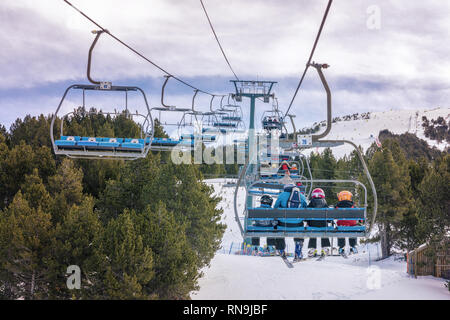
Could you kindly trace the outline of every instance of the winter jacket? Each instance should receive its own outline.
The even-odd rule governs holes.
[[[322,198],[312,198],[309,204],[308,203],[308,208],[327,208],[328,206],[326,200]],[[308,226],[313,227],[325,227],[327,226],[327,222],[322,220],[307,220],[307,222]]]
[[[293,189],[289,189],[287,190],[282,192],[277,199],[275,203],[274,208],[287,208],[288,206],[289,199],[291,195],[291,190]],[[283,218],[279,218],[278,220],[277,218],[278,224],[278,226],[283,227],[299,227],[303,226],[303,221],[301,220],[298,222],[289,222],[285,219]],[[307,204],[306,197],[301,193],[299,193],[300,197],[300,207],[302,208],[306,208]]]
[[[288,207],[288,203],[291,193],[290,191],[283,191],[278,197],[275,203],[274,208],[286,208]],[[307,207],[307,203],[306,198],[303,194],[300,193],[300,199],[301,203],[300,207],[302,208],[306,208]]]
[[[327,208],[328,206],[326,200],[323,198],[312,198],[310,202],[307,207],[310,208]]]
[[[272,219],[268,219],[266,220],[259,220],[255,222],[254,226],[265,227],[272,227]],[[266,204],[262,204],[261,203],[260,208],[273,208],[270,205]]]
[[[335,208],[354,208],[354,204],[352,201],[346,200],[342,200],[344,201],[339,201],[335,206]],[[355,226],[357,223],[357,221],[355,220],[341,220],[337,221],[337,223],[338,226]]]

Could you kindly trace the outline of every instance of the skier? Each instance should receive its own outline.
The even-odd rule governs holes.
[[[279,173],[284,174],[288,174],[286,173],[290,172],[290,167],[287,161],[283,160],[279,169]]]
[[[298,168],[296,163],[293,163],[290,170],[291,170],[291,173],[296,174],[298,174],[299,173]]]
[[[338,202],[335,206],[335,208],[354,208],[353,196],[351,192],[346,190],[344,190],[338,193]],[[338,226],[356,226],[358,222],[354,220],[340,220],[336,222]],[[349,238],[350,252],[353,253],[357,253],[356,245],[358,240],[355,238]],[[339,254],[344,254],[345,238],[338,238]]]
[[[267,195],[263,195],[260,200],[261,206],[260,204],[260,208],[272,208],[273,199],[271,196]],[[260,220],[256,222],[255,226],[262,227],[272,227],[272,220]],[[252,238],[252,243],[258,244],[255,249],[259,249],[259,238]]]
[[[283,191],[278,197],[275,203],[274,208],[281,208],[296,207],[307,208],[307,202],[306,198],[295,185],[286,185]],[[295,247],[295,251],[294,260],[295,261],[302,259],[302,248],[304,240],[303,238],[294,238]],[[299,199],[298,201],[293,199],[295,195]],[[280,221],[278,225],[283,225],[284,221]]]
[[[264,208],[270,208],[272,207],[273,199],[271,196],[267,195],[263,195],[260,200],[261,206],[259,207]]]
[[[322,188],[317,188],[312,191],[311,200],[307,207],[310,208],[326,208],[328,207],[327,203],[325,199],[325,194]],[[310,238],[308,245],[309,253],[308,251],[308,256],[317,256],[317,238]],[[329,221],[317,220],[308,220],[307,222],[308,226],[313,227],[326,227]],[[325,256],[327,248],[331,246],[329,238],[321,238],[321,256]]]
[[[278,197],[275,203],[274,208],[288,208],[289,206],[289,200],[291,196],[291,194],[294,188],[298,189],[295,185],[291,184],[289,184],[284,187],[283,191]],[[298,207],[305,208],[306,208],[308,203],[306,198],[301,191],[299,195],[300,199],[300,206]]]

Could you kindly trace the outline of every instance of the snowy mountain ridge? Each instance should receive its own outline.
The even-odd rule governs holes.
[[[401,110],[395,110],[379,112],[374,112],[370,113],[370,118],[366,119],[361,117],[356,120],[351,119],[346,121],[337,121],[333,124],[327,139],[342,139],[349,140],[362,147],[365,152],[368,149],[379,135],[379,132],[386,129],[395,134],[409,133],[414,134],[419,138],[425,140],[429,145],[437,148],[442,151],[449,147],[448,143],[444,141],[440,143],[434,140],[431,140],[425,137],[424,130],[422,126],[422,117],[424,116],[430,119],[436,119],[441,115],[447,122],[450,118],[450,108],[433,108],[435,109]],[[333,154],[339,158],[351,152],[353,147],[346,145],[339,147],[333,148]]]

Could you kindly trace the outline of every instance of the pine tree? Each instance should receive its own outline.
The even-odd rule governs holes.
[[[188,241],[186,234],[188,225],[181,222],[172,212],[167,211],[163,203],[159,202],[153,210],[148,206],[141,214],[134,214],[133,218],[137,225],[140,233],[143,237],[144,244],[150,247],[154,255],[154,266],[155,276],[143,289],[150,295],[155,294],[162,299],[185,299],[189,297],[189,293],[196,288],[196,280],[199,278],[198,267],[200,263],[199,258]]]
[[[24,181],[25,176],[32,173],[33,169],[35,166],[33,150],[30,145],[26,145],[24,141],[21,141],[21,143],[13,148],[8,152],[8,156],[3,163],[2,168],[3,166],[4,184],[1,186],[4,191],[6,204],[10,203],[14,196],[19,190]]]
[[[2,186],[0,189],[0,209],[4,208],[7,204],[7,200],[9,193],[9,191],[6,187],[7,184],[9,179],[7,175],[8,175],[8,173],[6,163],[7,158],[8,160],[9,154],[9,149],[6,143],[6,139],[4,135],[0,132],[0,186]]]
[[[51,120],[50,116],[45,116],[42,114],[37,117],[37,118],[30,115],[25,116],[24,120],[18,118],[11,126],[11,142],[13,146],[17,146],[23,141],[28,145],[32,146],[33,148],[37,148],[42,146],[51,147],[50,134],[49,136],[50,128],[50,124]]]
[[[213,197],[213,189],[205,184],[199,166],[191,165],[176,166],[169,162],[170,153],[152,152],[147,158],[129,162],[86,161],[55,157],[48,142],[49,116],[17,120],[10,135],[0,127],[0,297],[11,299],[23,298],[30,299],[119,299],[173,299],[188,298],[190,292],[196,288],[201,269],[208,264],[219,247],[224,228],[220,221],[222,211],[216,208],[221,198]],[[64,135],[101,136],[105,135],[138,137],[139,127],[125,114],[112,118],[99,113],[93,114],[80,107],[73,116],[64,119]],[[81,290],[72,291],[67,289],[65,274],[69,265],[78,265],[81,269]],[[154,136],[166,136],[161,126],[156,122]],[[60,120],[57,118],[55,132],[58,137]],[[223,165],[217,169],[224,173]]]
[[[94,210],[94,198],[90,197],[85,197],[81,204],[72,206],[68,214],[64,216],[62,223],[56,226],[54,242],[53,245],[56,258],[55,263],[52,267],[52,274],[50,296],[54,298],[73,298],[92,299],[103,297],[103,275],[100,271],[105,269],[107,265],[106,257],[102,250],[103,246],[102,242],[104,233],[104,228]],[[68,290],[64,276],[68,266],[75,265],[80,267],[82,274],[81,290]]]
[[[147,294],[143,289],[154,277],[154,260],[151,248],[144,243],[143,236],[136,227],[133,220],[134,212],[130,211],[126,211],[114,220],[111,220],[106,228],[103,239],[103,245],[107,260],[106,273],[104,283],[104,295],[110,299],[144,299],[153,298],[153,296]]]
[[[54,258],[52,250],[52,241],[54,234],[54,230],[52,227],[50,214],[43,212],[41,207],[34,209],[29,206],[28,202],[19,191],[6,211],[2,218],[0,226],[0,253],[1,251],[0,264],[2,266],[1,283],[7,283],[13,293],[15,298],[22,297],[26,299],[32,299],[45,297],[48,291],[49,266]]]
[[[75,168],[73,161],[65,157],[60,166],[59,166],[55,175],[49,178],[49,190],[53,198],[52,218],[54,222],[61,222],[64,216],[70,209],[74,205],[80,204],[83,198],[83,185],[82,187],[83,172],[79,169]]]
[[[377,222],[379,226],[383,258],[389,257],[391,249],[399,238],[398,232],[398,228],[404,216],[409,214],[413,203],[410,191],[410,179],[407,164],[404,155],[396,142],[385,143],[382,150],[375,153],[369,163],[369,169],[376,187],[378,196],[378,209]],[[371,196],[368,200],[372,201]]]
[[[418,237],[428,243],[433,245],[441,243],[448,236],[450,229],[450,201],[449,197],[450,191],[450,155],[447,154],[441,158],[436,160],[432,169],[429,170],[418,187],[418,216],[419,224]]]

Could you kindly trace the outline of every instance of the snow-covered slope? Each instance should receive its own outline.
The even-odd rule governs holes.
[[[444,286],[444,280],[431,277],[411,278],[406,274],[406,263],[392,259],[376,262],[379,248],[375,245],[367,246],[359,246],[360,253],[345,259],[341,257],[328,257],[322,261],[311,260],[299,263],[292,269],[287,268],[279,257],[262,257],[231,255],[227,253],[238,247],[242,239],[234,217],[233,204],[233,196],[234,188],[224,188],[223,180],[209,180],[210,185],[214,186],[216,194],[223,198],[221,205],[224,210],[223,222],[228,226],[221,242],[223,249],[218,252],[212,261],[210,267],[204,270],[204,276],[199,280],[200,290],[191,294],[192,299],[450,299],[450,294]],[[287,239],[288,251],[292,251],[293,244],[291,239]],[[239,196],[242,200],[245,195],[242,191]]]
[[[340,121],[333,123],[331,131],[326,139],[343,139],[353,141],[357,146],[362,146],[364,151],[373,143],[381,130],[387,129],[395,134],[400,134],[408,132],[415,134],[420,138],[428,142],[429,146],[434,146],[443,151],[448,145],[446,142],[438,143],[425,137],[422,125],[422,117],[426,116],[429,120],[436,119],[441,116],[448,121],[450,114],[450,108],[437,108],[430,110],[400,110],[380,112],[374,112],[370,114],[370,119],[364,119],[345,121]],[[353,150],[351,146],[345,145],[340,147],[333,148],[333,154],[339,158]]]

